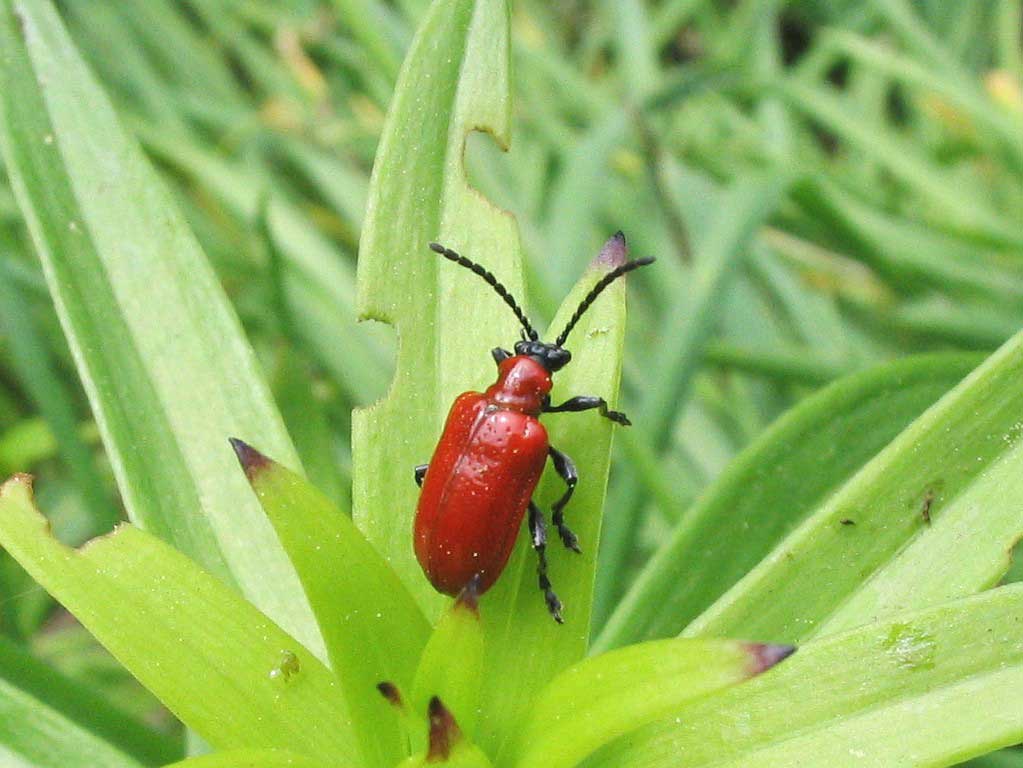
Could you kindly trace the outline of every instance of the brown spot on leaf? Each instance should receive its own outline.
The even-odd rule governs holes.
[[[931,525],[931,509],[934,499],[934,490],[928,490],[925,495],[921,509],[921,517],[926,525]]]
[[[437,696],[433,696],[430,700],[428,708],[429,730],[429,746],[427,756],[427,762],[439,762],[446,761],[450,755],[452,749],[461,738],[461,732],[454,717]]]
[[[389,681],[382,681],[376,686],[381,695],[392,705],[399,708],[403,707],[403,701],[400,691],[396,685]]]

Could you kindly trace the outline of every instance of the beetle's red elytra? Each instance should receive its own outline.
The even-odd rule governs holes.
[[[542,342],[516,301],[486,268],[436,243],[429,244],[432,251],[474,272],[499,294],[523,326],[522,339],[514,344],[514,354],[498,347],[491,353],[498,367],[497,381],[483,392],[465,392],[455,400],[430,463],[415,467],[415,480],[422,488],[415,517],[414,542],[416,556],[431,584],[440,592],[454,596],[470,585],[481,595],[496,582],[511,555],[524,514],[528,511],[528,527],[538,559],[538,583],[553,619],[562,623],[562,606],[548,578],[546,553],[547,531],[544,515],[532,498],[548,457],[567,488],[552,507],[552,521],[565,547],[579,552],[577,538],[565,524],[563,511],[574,491],[579,476],[571,459],[549,444],[547,432],[539,418],[542,413],[596,410],[604,417],[623,426],[630,423],[624,414],[609,409],[604,398],[578,395],[557,406],[551,403],[552,376],[572,359],[564,344],[574,326],[594,301],[611,283],[634,269],[653,263],[653,258],[626,261],[625,237],[618,231],[601,250],[601,261],[612,267],[583,300],[566,326],[553,343]]]

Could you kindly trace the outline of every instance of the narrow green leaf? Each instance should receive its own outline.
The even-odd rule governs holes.
[[[182,754],[180,741],[158,732],[113,706],[94,691],[60,674],[11,641],[0,636],[0,710],[5,700],[14,709],[16,701],[24,704],[34,698],[41,713],[38,723],[29,722],[35,719],[32,707],[26,707],[27,718],[8,712],[6,717],[0,717],[0,729],[8,732],[0,738],[0,743],[12,748],[16,743],[25,744],[30,737],[27,732],[12,742],[10,730],[32,731],[37,739],[40,721],[66,719],[68,728],[75,732],[85,732],[145,764],[164,763]],[[71,747],[81,737],[77,736],[66,741]]]
[[[503,0],[437,0],[425,16],[403,66],[380,141],[370,186],[367,214],[361,240],[358,282],[361,315],[395,325],[399,340],[395,379],[387,399],[353,414],[354,518],[433,617],[444,603],[423,576],[410,544],[417,493],[412,468],[429,460],[451,401],[462,391],[481,388],[495,374],[488,350],[518,338],[516,320],[497,296],[471,274],[439,259],[426,245],[436,240],[484,263],[514,295],[522,296],[517,240],[512,219],[488,203],[467,185],[462,159],[466,134],[474,129],[491,132],[500,144],[507,144],[510,131],[508,13]]]
[[[675,768],[684,754],[686,768],[788,768],[801,765],[846,768],[909,766],[945,767],[1023,739],[1023,586],[1009,586],[918,613],[900,615],[891,620],[803,645],[797,654],[773,672],[675,712],[675,716],[620,739],[584,765],[588,768]]]
[[[587,256],[600,211],[598,205],[600,198],[593,192],[600,189],[607,174],[611,155],[626,139],[629,126],[628,116],[623,110],[610,110],[573,143],[563,156],[564,168],[548,193],[550,198],[546,242],[551,253],[558,254],[560,258],[542,260],[537,266],[543,286],[540,290],[564,291],[576,283],[579,265]]]
[[[593,646],[596,652],[639,640],[674,635],[765,557],[779,542],[914,419],[960,381],[981,360],[980,356],[948,354],[908,359],[849,376],[798,404],[745,450],[705,494],[643,570]],[[847,526],[859,525],[855,514],[849,513]]]
[[[120,517],[117,503],[100,474],[91,450],[81,436],[72,396],[54,368],[52,357],[32,317],[29,305],[22,293],[6,280],[0,278],[0,329],[8,341],[14,369],[52,431],[56,446],[72,477],[92,518],[93,534],[111,528]],[[10,471],[25,471],[31,466],[19,466]]]
[[[77,617],[139,681],[159,697],[172,712],[216,748],[290,748],[333,765],[356,757],[357,747],[348,710],[336,678],[317,658],[230,588],[198,568],[189,558],[154,537],[128,524],[76,551],[66,547],[49,535],[46,521],[33,505],[29,478],[17,475],[0,488],[0,543],[34,578]],[[285,654],[289,660],[290,675],[275,674]]]
[[[335,429],[328,416],[327,405],[315,386],[315,375],[305,356],[289,348],[281,348],[277,372],[272,382],[275,399],[312,486],[317,488],[341,510],[350,516],[350,502],[349,495],[350,477],[346,478],[339,466]]]
[[[844,102],[823,87],[818,89],[789,78],[776,84],[779,92],[790,105],[815,120],[860,152],[882,165],[930,204],[934,211],[932,222],[983,241],[1014,248],[1023,247],[1023,231],[1016,222],[1007,221],[979,199],[964,200],[952,178],[940,170],[912,144],[902,137],[853,113]]]
[[[386,562],[343,513],[307,481],[238,440],[232,440],[235,450],[267,515],[298,574],[325,641],[330,662],[341,681],[366,766],[391,766],[400,757],[398,723],[375,687],[380,681],[393,681],[403,689],[410,688],[420,653],[427,641],[429,626],[417,605]]]
[[[757,636],[796,642],[815,634],[836,631],[900,612],[975,593],[996,583],[1008,567],[1009,553],[1023,531],[1014,497],[1023,493],[1023,389],[1018,385],[1023,372],[1023,334],[1017,335],[916,420],[837,491],[806,522],[781,542],[768,557],[687,628],[687,634]]]
[[[332,0],[349,33],[355,37],[380,69],[389,82],[393,82],[398,73],[400,61],[399,50],[404,41],[398,18],[387,4],[373,0]]]
[[[28,693],[10,684],[0,676],[0,765],[11,768],[142,768],[146,763],[137,760],[103,740],[87,727],[75,722]]]
[[[515,765],[521,768],[570,768],[597,749],[623,734],[668,716],[683,706],[758,675],[792,654],[794,647],[753,644],[727,640],[699,640],[673,639],[639,644],[587,659],[562,672],[541,692],[531,709],[530,719],[520,735],[518,755]]]
[[[430,699],[435,696],[441,699],[465,732],[470,735],[474,734],[479,713],[479,705],[484,659],[484,636],[476,596],[467,590],[444,613],[423,652],[412,689],[412,706],[415,711],[426,712]]]
[[[611,17],[612,27],[616,33],[616,52],[621,65],[623,80],[630,98],[635,103],[641,102],[644,96],[654,89],[659,83],[658,49],[653,45],[647,8],[644,3],[634,0],[620,0],[605,4],[606,13]]]
[[[1023,768],[1023,752],[1019,749],[1009,749],[1000,751],[960,764],[965,768]]]
[[[191,758],[164,767],[167,768],[328,768],[328,764],[312,760],[300,754],[279,750],[240,749],[214,753]],[[330,768],[348,768],[347,765],[330,765]]]
[[[970,78],[949,77],[947,72],[940,73],[907,56],[901,55],[874,41],[840,30],[831,30],[828,34],[828,42],[857,61],[872,67],[927,94],[939,94],[980,124],[984,131],[995,135],[1017,154],[1017,164],[1023,159],[1023,133],[1009,115],[999,110],[997,106],[983,94],[981,81]]]
[[[382,353],[366,342],[370,329],[355,330],[354,271],[347,262],[339,258],[332,244],[284,194],[277,194],[258,176],[237,168],[202,146],[184,141],[150,126],[140,125],[136,129],[146,147],[209,191],[242,222],[255,220],[262,198],[266,196],[266,227],[282,257],[283,282],[292,321],[302,341],[354,401],[361,402],[384,388],[385,365]]]
[[[170,197],[134,144],[119,127],[114,111],[74,49],[53,8],[44,0],[5,0],[0,6],[0,46],[3,50],[0,131],[4,158],[99,426],[130,517],[191,556],[225,580],[237,581],[248,598],[315,649],[322,647],[298,580],[231,456],[225,440],[229,434],[246,434],[294,465],[295,455],[241,329],[209,266]]]

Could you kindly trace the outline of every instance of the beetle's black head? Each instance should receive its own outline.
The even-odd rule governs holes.
[[[517,342],[514,347],[516,354],[529,356],[537,360],[551,373],[558,371],[571,361],[571,353],[566,349],[557,345],[528,339],[524,339]]]

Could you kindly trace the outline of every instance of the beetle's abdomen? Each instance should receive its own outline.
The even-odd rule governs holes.
[[[503,569],[514,547],[523,516],[537,484],[547,458],[548,440],[545,428],[535,417],[491,405],[483,394],[470,392],[459,397],[454,403],[425,478],[415,519],[415,549],[417,558],[434,587],[445,594],[456,595],[479,573],[481,593],[490,588]]]

